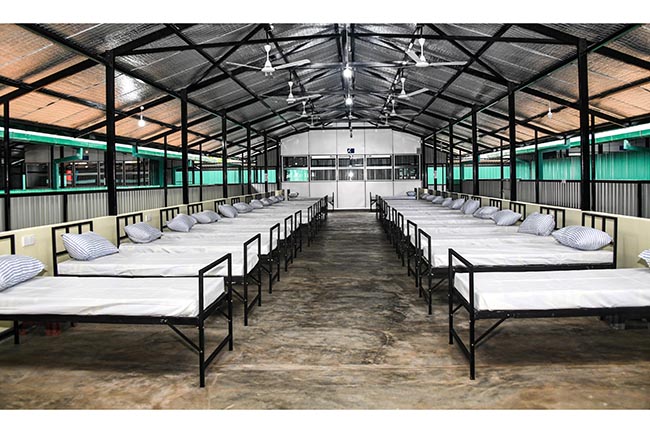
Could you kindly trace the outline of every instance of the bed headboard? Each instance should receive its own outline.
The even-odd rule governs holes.
[[[214,200],[213,203],[214,210],[215,212],[218,211],[218,207],[221,205],[225,205],[226,204],[226,200],[224,199],[216,199],[218,200]]]
[[[509,204],[509,209],[522,215],[521,220],[525,219],[527,215],[526,212],[526,204],[521,202],[511,201]]]
[[[253,199],[253,196],[251,195],[248,195],[244,196],[245,203],[250,204],[250,203]]]
[[[127,214],[116,216],[116,234],[117,246],[119,247],[122,240],[128,238],[123,228],[130,224],[133,224],[144,221],[144,217],[143,212],[137,212],[135,213]]]
[[[612,237],[613,251],[613,261],[614,267],[616,267],[617,261],[617,248],[618,244],[617,240],[618,232],[618,218],[614,216],[600,214],[589,212],[583,212],[582,215],[581,222],[583,226],[599,229],[607,233]]]
[[[473,195],[469,197],[473,200],[475,200],[479,201],[479,205],[481,202],[481,197],[479,196]]]
[[[159,213],[160,219],[160,230],[163,231],[166,226],[166,222],[172,219],[180,213],[180,206],[171,207],[160,209]]]
[[[197,202],[199,203],[192,203],[187,205],[187,211],[188,215],[190,215],[194,213],[200,212],[204,210],[203,203],[201,202]]]
[[[230,199],[231,203],[231,205],[234,204],[238,203],[242,200],[241,199],[240,197],[234,197]]]
[[[566,224],[566,214],[565,209],[561,208],[554,207],[548,206],[540,206],[540,214],[550,214],[554,215],[555,225],[554,229],[564,228]],[[561,224],[559,223],[561,218]]]
[[[62,249],[58,249],[58,238],[60,234],[67,233],[75,233],[79,234],[93,230],[93,220],[87,220],[83,221],[52,226],[51,231],[51,239],[53,259],[53,274],[58,276],[58,263],[60,257],[67,255],[66,249],[62,245]]]
[[[11,234],[7,235],[0,236],[0,244],[9,246],[9,254],[15,254],[16,252],[15,235]],[[3,251],[2,249],[3,254],[6,254],[4,248],[3,246]]]
[[[469,200],[469,195],[467,194],[460,194],[459,197],[466,200]]]
[[[491,198],[489,200],[489,206],[498,207],[496,208],[503,209],[503,203],[501,199]]]

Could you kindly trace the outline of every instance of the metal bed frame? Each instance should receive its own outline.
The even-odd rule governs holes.
[[[199,311],[197,315],[192,317],[161,316],[96,315],[98,316],[80,315],[50,314],[0,314],[0,320],[13,321],[13,328],[2,334],[0,340],[13,335],[15,345],[20,343],[19,325],[21,321],[40,322],[100,323],[138,325],[167,325],[192,350],[198,354],[199,378],[199,387],[205,387],[205,374],[208,367],[220,352],[227,346],[229,351],[233,351],[232,296],[232,259],[231,254],[227,254],[198,270],[198,297]],[[224,280],[226,291],[210,304],[204,306],[204,293],[205,279],[210,278],[206,273],[225,262],[227,262],[228,273]],[[206,353],[205,332],[205,321],[216,312],[220,313],[227,320],[227,334],[211,352]],[[181,326],[189,326],[198,329],[198,344],[178,327]],[[10,239],[12,255],[15,253],[15,240],[14,235],[0,236],[0,240]],[[222,311],[225,304],[226,312]]]
[[[469,362],[469,375],[471,380],[475,380],[476,360],[475,350],[507,319],[522,318],[540,318],[573,317],[621,315],[630,314],[647,316],[650,312],[650,306],[644,307],[616,307],[561,309],[535,310],[478,310],[475,305],[474,292],[474,273],[486,271],[478,268],[453,249],[449,249],[448,303],[449,327],[449,344],[453,345],[455,341]],[[469,326],[469,340],[466,344],[454,327],[454,315],[463,307],[468,314]],[[469,300],[465,299],[455,287],[455,276],[457,272],[469,272]],[[495,319],[496,321],[484,332],[480,336],[476,337],[476,321],[486,319]],[[525,271],[529,269],[515,268],[507,271]],[[459,266],[453,265],[455,259],[460,262]]]

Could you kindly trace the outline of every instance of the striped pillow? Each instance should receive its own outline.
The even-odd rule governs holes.
[[[451,207],[452,204],[454,200],[452,198],[448,197],[443,200],[441,204],[444,207]]]
[[[569,226],[556,231],[552,235],[559,243],[576,249],[592,251],[597,250],[612,243],[612,238],[605,232],[597,229],[581,226]]]
[[[269,199],[272,203],[278,203],[280,200],[275,196],[270,196]]]
[[[264,205],[262,206],[269,206],[273,204],[268,198],[263,198],[259,201]]]
[[[650,265],[650,248],[649,250],[645,250],[639,254],[639,257],[644,260],[645,260],[649,267]]]
[[[249,204],[243,203],[239,202],[241,203],[236,203],[232,206],[237,210],[238,213],[247,213],[253,211],[253,207]]]
[[[449,207],[454,210],[459,210],[464,204],[466,200],[464,198],[460,198],[453,201],[451,206]]]
[[[420,199],[424,199],[422,200],[426,199],[426,197],[430,195],[431,194],[429,194],[425,192],[426,193],[423,193],[420,195]]]
[[[219,215],[214,212],[210,211],[201,211],[190,215],[197,223],[202,224],[208,224],[212,223],[216,221],[213,216],[212,214],[217,215],[218,216]],[[207,212],[211,212],[213,213],[211,214]]]
[[[238,215],[238,211],[233,206],[227,205],[220,205],[218,209],[219,209],[220,214],[227,218],[236,218]]]
[[[189,232],[195,223],[195,219],[185,214],[179,213],[181,214],[176,215],[172,220],[167,222],[167,227],[171,230],[179,232]]]
[[[95,259],[104,256],[118,253],[118,249],[111,242],[99,235],[91,231],[81,234],[66,233],[61,235],[65,247],[70,257],[76,260],[86,261]]]
[[[278,195],[280,196],[277,196],[279,200],[280,201],[284,201],[285,199],[283,195]]]
[[[264,205],[262,204],[260,200],[254,199],[255,200],[251,200],[250,205],[252,208],[257,209],[263,208]]]
[[[0,257],[0,291],[5,290],[22,282],[29,280],[39,274],[44,268],[43,263],[36,259],[31,257],[19,255],[4,255]]]
[[[444,200],[445,199],[441,196],[434,196],[431,201],[434,204],[441,204]]]
[[[511,210],[502,210],[495,213],[491,216],[491,219],[494,220],[497,226],[510,226],[515,224],[520,219],[522,215]]]
[[[475,211],[473,215],[474,217],[482,219],[491,219],[492,215],[499,211],[499,208],[498,208],[494,206],[484,206]]]
[[[480,206],[480,202],[477,200],[468,200],[468,201],[464,203],[460,210],[465,214],[468,215],[472,215]]]
[[[533,234],[539,236],[549,236],[553,231],[555,227],[555,220],[553,215],[549,214],[542,214],[538,212],[534,212],[525,219],[519,227],[518,232]]]
[[[124,228],[125,232],[131,241],[137,243],[148,243],[160,238],[162,236],[162,232],[156,228],[144,222],[139,222],[139,223],[128,225]]]

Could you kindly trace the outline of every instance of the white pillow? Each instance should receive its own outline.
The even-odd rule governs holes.
[[[597,229],[581,226],[568,226],[552,233],[552,235],[559,243],[576,249],[592,251],[597,250],[612,243],[612,238],[605,232]]]
[[[477,218],[484,219],[491,219],[492,215],[499,211],[499,208],[494,206],[486,206],[480,208],[474,212],[473,216]]]
[[[255,200],[251,200],[250,205],[252,208],[257,209],[263,208],[264,206],[262,202],[260,200],[254,199]]]
[[[645,260],[649,267],[650,265],[650,248],[649,250],[645,250],[640,253],[639,256],[641,259]]]
[[[202,212],[203,214],[207,215],[211,218],[212,222],[216,222],[223,218],[216,212],[211,210],[207,210]]]
[[[522,215],[511,210],[502,210],[495,213],[491,216],[491,219],[494,220],[497,226],[510,226],[515,224],[520,219]]]
[[[189,232],[194,225],[196,220],[189,216],[185,214],[179,213],[181,214],[176,215],[172,220],[167,222],[167,227],[171,230],[181,232]]]
[[[237,210],[238,213],[247,213],[253,211],[253,207],[248,204],[240,202],[236,203],[232,206]]]
[[[263,198],[259,201],[264,205],[262,206],[269,206],[273,204],[268,198]]]
[[[299,196],[299,193],[297,192],[292,192],[289,194],[289,198],[295,198]]]
[[[238,215],[238,211],[233,206],[227,205],[219,205],[218,209],[221,214],[222,215],[227,218],[236,218]]]
[[[270,195],[269,200],[274,203],[278,203],[280,200],[275,196],[271,196]]]
[[[451,205],[450,208],[454,210],[459,210],[464,205],[465,201],[465,199],[464,198],[461,198],[454,200]]]
[[[451,207],[452,204],[454,200],[452,198],[448,197],[443,200],[441,204],[444,207]]]
[[[0,292],[5,290],[20,283],[28,280],[36,276],[44,269],[44,265],[38,260],[31,257],[19,255],[4,255],[0,257]]]
[[[534,212],[525,219],[519,227],[518,232],[533,234],[539,236],[549,236],[553,231],[555,227],[555,220],[553,215],[549,214],[542,214],[538,212]]]
[[[285,199],[283,195],[279,195],[281,196],[277,196],[279,200],[280,201],[284,201]]]
[[[148,243],[160,238],[162,236],[162,232],[156,228],[144,222],[139,222],[139,223],[128,225],[124,227],[125,232],[131,241],[137,243]]]
[[[445,199],[441,196],[433,196],[433,198],[431,200],[432,204],[441,204],[444,200]]]
[[[472,215],[480,206],[480,202],[477,200],[468,200],[468,201],[464,203],[460,210],[465,214],[468,215]]]
[[[65,233],[61,235],[65,247],[71,258],[84,261],[92,260],[103,256],[118,253],[116,246],[106,239],[92,231],[81,234]]]
[[[419,196],[421,197],[419,198],[424,200],[428,198],[425,198],[431,195],[429,194],[425,192],[426,193],[423,193]]]
[[[416,195],[415,191],[408,191],[407,190],[406,195],[410,197],[414,197]]]
[[[200,224],[209,224],[214,222],[218,220],[216,219],[215,219],[213,215],[219,216],[214,212],[210,211],[200,211],[202,212],[198,212],[191,215],[190,216]],[[208,213],[212,212],[212,214]]]

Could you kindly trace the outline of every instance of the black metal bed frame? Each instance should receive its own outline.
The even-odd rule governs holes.
[[[650,306],[644,307],[616,307],[561,309],[537,310],[480,310],[476,308],[474,295],[475,291],[474,274],[482,271],[453,249],[449,249],[448,302],[449,330],[449,344],[457,343],[462,352],[469,361],[469,373],[471,381],[475,379],[476,360],[475,351],[506,319],[521,318],[540,318],[573,317],[620,315],[630,314],[647,316],[650,312]],[[454,316],[461,308],[465,309],[469,317],[469,342],[465,343],[454,327]],[[455,288],[455,276],[457,272],[469,273],[469,301]],[[497,319],[485,332],[476,338],[476,321],[484,319]],[[460,262],[460,266],[453,265],[455,259]],[[514,271],[524,271],[527,269],[514,269]]]
[[[188,346],[197,353],[199,364],[199,387],[205,387],[205,373],[207,368],[221,351],[228,345],[228,350],[233,351],[232,296],[232,254],[227,254],[198,270],[198,314],[192,317],[178,316],[140,316],[118,315],[98,315],[94,316],[86,315],[60,314],[0,314],[0,320],[13,321],[13,328],[0,335],[0,340],[13,335],[15,345],[20,343],[19,325],[21,321],[36,322],[58,322],[111,324],[148,325],[160,324],[168,326]],[[227,334],[216,347],[206,357],[205,330],[205,321],[217,311],[227,320]],[[205,279],[210,277],[205,274],[225,262],[227,263],[227,276],[222,277],[227,290],[214,301],[208,305],[204,305],[204,295]],[[181,330],[178,326],[190,326],[198,329],[198,343],[196,343]],[[11,245],[11,253],[15,255],[15,240],[14,235],[0,236],[0,240],[10,239]],[[226,305],[226,312],[222,311],[224,304]],[[79,227],[76,223],[69,227]],[[56,245],[54,249],[56,254]]]
[[[501,211],[503,208],[503,202],[501,199],[493,198],[489,198],[489,206],[496,207],[500,209]]]

